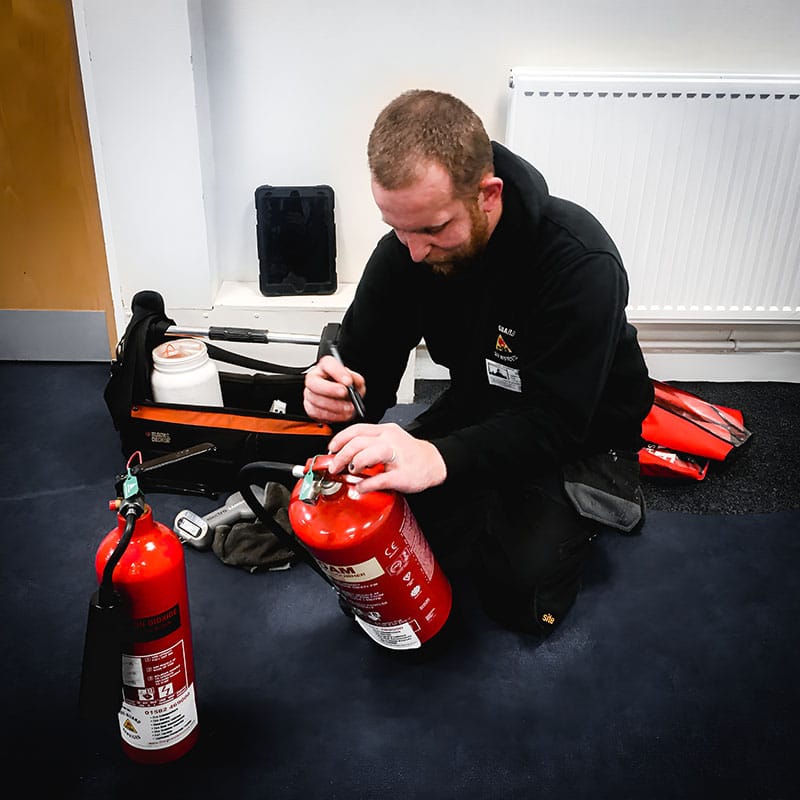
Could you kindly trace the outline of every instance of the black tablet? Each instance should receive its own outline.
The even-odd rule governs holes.
[[[259,268],[259,288],[263,296],[276,296],[313,294],[322,295],[335,293],[337,286],[336,263],[336,248],[333,189],[328,185],[306,186],[280,186],[262,185],[255,190],[256,219]]]

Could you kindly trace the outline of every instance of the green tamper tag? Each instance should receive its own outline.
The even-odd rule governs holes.
[[[128,473],[123,483],[123,496],[126,500],[140,493],[139,490],[138,481],[136,477],[130,473],[128,469]]]
[[[304,476],[300,488],[299,495],[299,499],[304,502],[311,503],[315,503],[319,494],[319,487],[320,477],[313,470],[309,470]]]

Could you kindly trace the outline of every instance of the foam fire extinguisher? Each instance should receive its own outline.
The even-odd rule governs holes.
[[[369,637],[383,647],[393,650],[411,650],[419,648],[441,630],[448,618],[452,604],[451,587],[403,496],[393,491],[378,491],[361,494],[352,489],[359,479],[379,472],[382,466],[370,468],[359,475],[331,475],[326,471],[331,457],[319,455],[300,466],[258,461],[243,467],[239,474],[240,491],[252,510],[288,545],[308,555],[305,559],[336,591],[343,609],[351,609],[355,620]],[[260,506],[250,485],[262,483],[266,472],[285,469],[300,479],[292,490],[288,512],[293,536],[282,529]]]
[[[119,497],[109,505],[117,513],[117,524],[103,539],[95,556],[95,569],[99,585],[90,600],[79,701],[84,718],[102,719],[117,715],[123,752],[135,762],[151,764],[170,762],[186,754],[196,743],[199,733],[185,559],[182,544],[173,530],[157,521],[138,486],[137,474],[214,448],[205,444],[130,467],[118,480]]]

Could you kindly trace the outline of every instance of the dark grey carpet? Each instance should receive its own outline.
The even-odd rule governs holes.
[[[8,782],[21,781],[26,793],[65,798],[272,798],[369,800],[388,797],[479,800],[529,798],[660,800],[715,798],[794,800],[800,788],[793,756],[800,743],[796,658],[800,648],[800,511],[793,505],[766,513],[681,513],[652,510],[641,537],[601,536],[583,591],[563,627],[543,644],[497,628],[484,617],[460,575],[452,576],[459,608],[445,647],[412,665],[375,646],[341,614],[327,586],[305,565],[283,572],[254,574],[222,564],[212,553],[186,550],[201,732],[198,746],[181,761],[160,767],[141,768],[122,756],[114,723],[90,724],[79,720],[76,707],[88,598],[95,587],[92,563],[98,543],[115,522],[107,507],[123,457],[100,396],[107,371],[100,365],[0,364],[0,504],[7,544],[0,567],[4,651],[0,671],[4,695],[1,748]],[[168,495],[150,496],[156,518],[168,522],[188,503],[204,514],[219,502]],[[752,447],[739,463],[762,477]],[[795,453],[781,462],[796,473]],[[766,415],[753,434],[767,435]],[[754,405],[745,416],[760,419]]]

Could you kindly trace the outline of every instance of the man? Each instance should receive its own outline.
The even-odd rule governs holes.
[[[641,423],[651,406],[654,393],[633,327],[625,319],[629,283],[616,247],[602,227],[585,209],[549,195],[545,180],[530,164],[489,139],[479,118],[461,101],[445,93],[417,89],[400,95],[381,112],[369,137],[368,154],[374,200],[391,230],[377,244],[342,323],[339,345],[342,362],[326,355],[306,374],[304,406],[311,418],[344,427],[330,441],[332,473],[384,463],[384,471],[359,483],[359,492],[390,489],[404,493],[445,572],[469,566],[487,611],[506,627],[547,636],[573,605],[592,540],[604,523],[630,532],[642,516],[636,452],[641,445]],[[405,430],[394,424],[376,424],[393,404],[409,352],[424,339],[432,360],[450,369],[450,388]],[[348,385],[365,398],[366,422],[348,425],[354,418]]]

